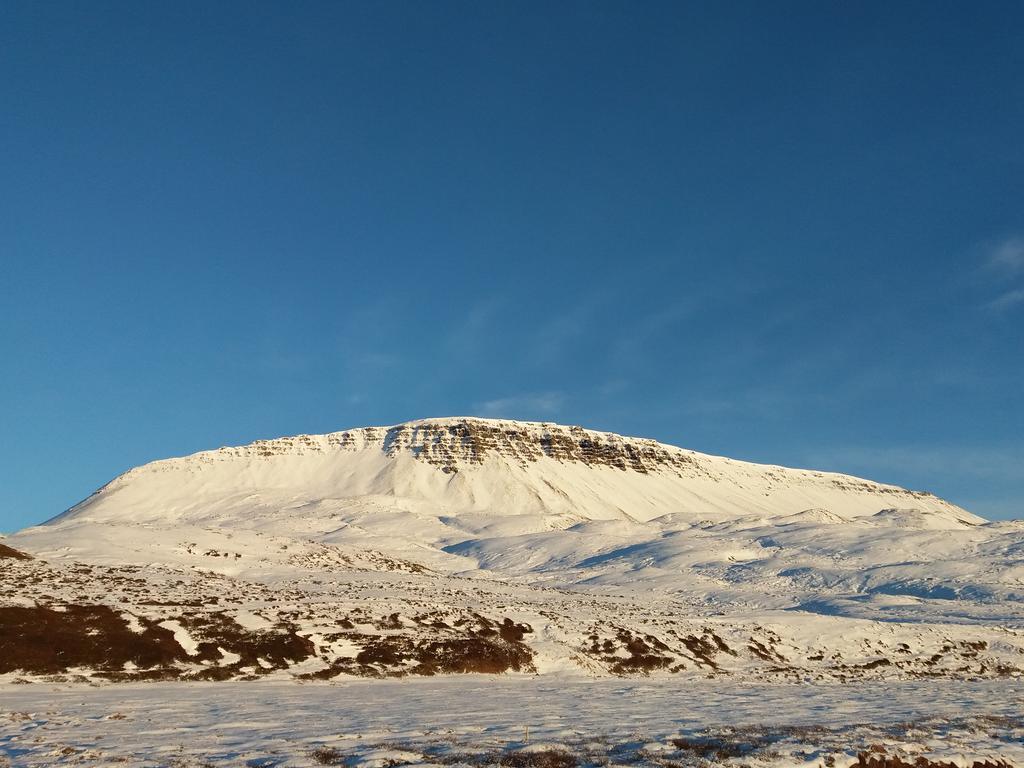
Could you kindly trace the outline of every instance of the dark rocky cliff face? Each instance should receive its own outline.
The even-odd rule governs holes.
[[[416,457],[450,472],[456,471],[459,462],[482,463],[491,453],[515,460],[525,465],[544,457],[591,466],[607,466],[644,473],[657,469],[677,469],[694,464],[693,459],[680,449],[670,449],[651,440],[634,439],[572,427],[552,425],[521,425],[465,419],[460,421],[402,425],[389,429],[383,437],[383,449],[389,455],[410,450]]]
[[[410,455],[448,475],[482,465],[494,458],[527,469],[538,462],[548,460],[600,469],[607,468],[634,473],[713,481],[729,485],[755,483],[763,486],[764,492],[800,487],[813,487],[855,493],[885,494],[893,497],[892,507],[912,507],[916,499],[936,500],[932,494],[889,486],[853,477],[810,470],[796,470],[770,465],[758,465],[709,456],[650,440],[549,423],[523,422],[466,417],[419,420],[387,427],[365,427],[319,435],[302,435],[257,441],[244,446],[222,448],[141,466],[112,481],[112,485],[125,482],[140,473],[185,467],[192,468],[238,459],[272,459],[279,456],[341,454],[374,449],[391,458]]]
[[[307,435],[254,442],[249,446],[221,450],[234,455],[272,456],[289,453],[314,453],[332,449],[355,450],[377,444],[386,455],[393,457],[406,452],[449,473],[458,471],[458,464],[482,464],[489,455],[497,455],[526,466],[544,457],[591,466],[606,466],[643,473],[666,470],[679,475],[685,469],[688,474],[700,473],[702,468],[689,452],[647,439],[632,438],[563,425],[464,418],[431,420],[386,427],[369,427],[333,433],[320,437]]]

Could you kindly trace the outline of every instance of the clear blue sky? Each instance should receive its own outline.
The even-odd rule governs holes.
[[[0,11],[0,531],[50,518],[133,464],[254,439],[435,416],[476,414],[583,424],[746,459],[847,471],[938,493],[988,517],[1024,516],[1024,5],[1017,2],[716,3],[382,2],[12,2]]]

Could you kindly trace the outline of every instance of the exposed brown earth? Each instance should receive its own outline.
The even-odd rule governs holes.
[[[19,551],[0,543],[0,559],[7,558],[21,560],[28,560],[32,558],[28,555]]]

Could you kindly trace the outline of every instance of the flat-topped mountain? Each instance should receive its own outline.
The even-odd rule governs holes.
[[[381,496],[400,509],[428,508],[449,515],[482,513],[501,516],[535,514],[594,520],[615,519],[647,521],[670,513],[682,519],[719,521],[748,515],[783,516],[819,508],[840,519],[870,516],[885,510],[916,510],[912,524],[956,528],[985,521],[933,495],[838,474],[754,464],[699,453],[643,439],[554,424],[466,418],[447,418],[261,441],[148,464],[125,473],[57,519],[184,521],[224,522],[279,513],[282,517],[311,513],[310,508]]]

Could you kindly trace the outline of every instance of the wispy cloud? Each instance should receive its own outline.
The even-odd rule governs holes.
[[[999,312],[1008,310],[1024,302],[1024,288],[1018,288],[1006,292],[990,302],[986,305],[988,309]]]
[[[565,394],[555,391],[535,393],[527,393],[489,400],[477,404],[474,410],[482,416],[498,418],[512,418],[528,420],[534,418],[553,415],[560,411],[565,400]]]
[[[959,505],[968,510],[992,520],[1011,519],[1019,519],[1024,518],[1024,495],[1020,496],[1002,496],[990,497],[986,496],[958,499]]]
[[[603,382],[597,387],[596,392],[601,398],[608,398],[617,396],[628,390],[630,383],[628,379],[624,378],[612,378]]]
[[[612,340],[609,350],[609,357],[612,365],[627,370],[641,364],[645,356],[650,353],[648,346],[669,335],[688,318],[693,316],[701,307],[701,301],[694,297],[683,297],[671,304],[657,308],[632,322],[624,323],[617,338]]]
[[[1024,446],[1010,446],[995,448],[928,446],[852,447],[818,452],[808,457],[807,466],[857,473],[875,473],[895,469],[901,472],[940,477],[954,477],[991,481],[1019,482],[1024,461]]]
[[[991,248],[988,257],[988,266],[993,269],[1013,274],[1024,271],[1024,237],[1014,236],[1005,239]]]
[[[986,250],[985,266],[991,272],[996,274],[1003,287],[1003,292],[995,298],[982,305],[985,310],[998,313],[1007,311],[1024,303],[1024,286],[1021,287],[1019,278],[1024,274],[1024,237],[1016,235],[1004,239],[988,246]],[[1007,291],[1007,282],[1014,286]]]
[[[1024,443],[1003,443],[989,446],[911,445],[873,447],[851,446],[815,452],[807,455],[801,463],[805,466],[846,473],[934,492],[971,511],[993,519],[1024,517],[1024,485],[1021,470],[1024,465]]]
[[[585,295],[574,304],[568,306],[548,317],[544,323],[537,328],[530,355],[536,365],[545,366],[553,362],[564,360],[572,351],[574,346],[592,330],[595,318],[611,299],[607,294],[599,292]]]
[[[503,296],[493,295],[478,300],[470,306],[461,321],[443,339],[444,351],[456,359],[469,357],[478,352],[494,334],[496,325],[502,314],[507,308],[507,301]]]

